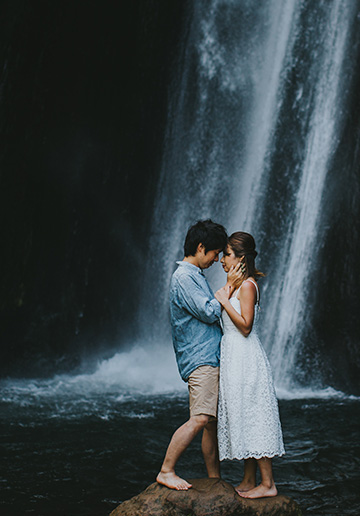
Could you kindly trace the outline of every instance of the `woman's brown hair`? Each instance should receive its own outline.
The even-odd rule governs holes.
[[[228,244],[234,252],[235,256],[239,258],[244,257],[242,262],[245,266],[244,278],[242,281],[246,280],[249,277],[254,277],[256,280],[261,277],[265,277],[265,274],[258,270],[255,266],[255,259],[258,253],[255,248],[255,241],[252,235],[248,233],[239,231],[232,234],[228,239]]]

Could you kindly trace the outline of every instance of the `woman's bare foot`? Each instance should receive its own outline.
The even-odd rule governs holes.
[[[177,490],[187,490],[189,489],[193,486],[175,474],[175,472],[161,472],[161,470],[156,479],[157,482],[169,488]]]
[[[240,492],[247,492],[255,488],[256,487],[256,483],[244,481],[244,479],[241,483],[234,488],[237,493],[240,494]]]
[[[253,499],[265,497],[273,497],[277,495],[277,490],[275,484],[274,484],[270,487],[268,487],[262,484],[260,484],[260,485],[249,491],[245,492],[241,492],[237,491],[240,496],[244,498],[249,498]]]

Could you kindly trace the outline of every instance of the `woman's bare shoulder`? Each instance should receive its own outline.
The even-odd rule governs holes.
[[[240,290],[240,295],[243,295],[248,296],[252,294],[255,294],[256,296],[256,285],[252,282],[256,280],[251,281],[248,279],[242,283]]]

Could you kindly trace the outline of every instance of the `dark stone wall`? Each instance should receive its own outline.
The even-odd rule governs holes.
[[[0,114],[1,140],[0,160],[1,172],[0,202],[1,252],[0,324],[2,329],[0,368],[1,374],[48,374],[72,367],[94,352],[110,353],[125,340],[134,313],[136,296],[132,295],[139,288],[137,271],[146,259],[143,242],[146,238],[154,190],[159,169],[167,111],[168,87],[174,68],[184,17],[185,2],[174,0],[101,1],[96,0],[44,1],[9,0],[1,3],[0,30],[0,52],[2,64]]]

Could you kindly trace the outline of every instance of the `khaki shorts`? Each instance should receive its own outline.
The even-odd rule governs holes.
[[[197,368],[191,373],[188,379],[189,400],[190,410],[190,416],[200,415],[202,414],[212,416],[212,419],[216,418],[217,414],[218,395],[219,383],[219,367],[204,365]]]

